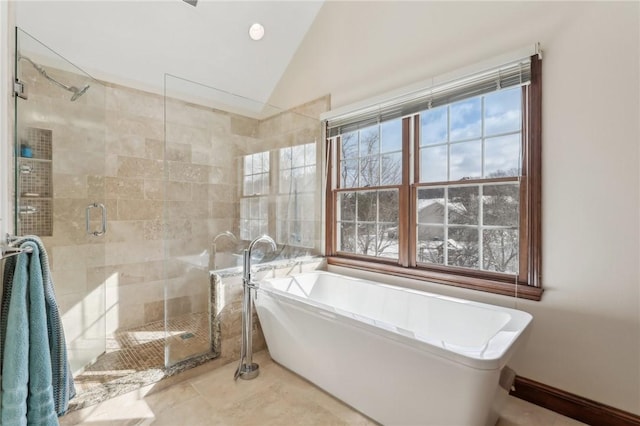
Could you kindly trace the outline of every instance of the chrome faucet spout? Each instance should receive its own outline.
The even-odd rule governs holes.
[[[238,240],[232,232],[227,230],[218,234],[213,238],[212,243],[212,250],[210,258],[210,262],[209,269],[214,271],[217,267],[216,264],[216,260],[215,260],[217,252],[217,240],[223,237],[229,238],[235,243],[237,244]]]
[[[247,285],[251,285],[251,261],[253,250],[256,244],[260,242],[268,243],[273,251],[277,250],[277,246],[274,240],[270,236],[266,235],[262,235],[254,239],[244,251],[243,276],[243,280],[246,281]]]
[[[251,290],[257,288],[251,277],[251,258],[253,249],[256,244],[260,242],[270,243],[272,250],[276,250],[277,246],[274,240],[267,235],[263,235],[253,240],[243,252],[243,276],[242,280],[243,286],[243,301],[242,324],[242,340],[241,353],[238,367],[233,378],[235,379],[239,378],[247,380],[257,377],[259,373],[259,365],[252,362],[252,355],[253,303],[252,292]]]
[[[238,240],[232,232],[227,230],[216,235],[213,239],[213,244],[216,244],[217,240],[222,237],[226,237],[229,238],[236,243],[237,243]]]

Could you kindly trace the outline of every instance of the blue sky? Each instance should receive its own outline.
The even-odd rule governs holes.
[[[519,133],[521,126],[521,87],[515,87],[468,99],[448,105],[421,112],[421,141],[420,160],[421,182],[456,180],[486,176],[501,170],[519,169],[521,142]],[[398,184],[394,182],[383,179],[378,183],[378,176],[363,176],[360,172],[360,182],[356,182],[359,176],[357,157],[389,153],[382,160],[384,164],[397,163],[401,158],[399,154],[402,148],[402,138],[401,119],[395,119],[343,135],[342,159],[354,159],[343,164],[349,170],[345,187],[353,186]],[[484,174],[482,168],[483,144],[484,142]],[[373,139],[376,143],[370,144]]]
[[[502,135],[506,133],[519,131],[521,124],[521,89],[517,87],[496,92],[484,96],[484,115],[481,97],[472,98],[446,106],[435,108],[421,113],[421,182],[452,180],[458,180],[464,177],[482,177],[482,141],[484,136],[485,150],[484,158],[485,164],[484,177],[496,171],[518,168],[520,153],[520,134]],[[450,159],[449,176],[447,176],[447,164],[448,142],[450,146]],[[483,132],[483,114],[484,116],[484,135]]]

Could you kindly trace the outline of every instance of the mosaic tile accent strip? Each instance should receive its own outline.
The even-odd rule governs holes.
[[[17,235],[27,235],[52,236],[52,200],[48,199],[31,199],[21,198],[19,208],[19,223],[20,231]]]
[[[20,174],[20,196],[24,198],[51,198],[52,194],[51,163],[49,160],[40,160],[20,158],[19,162]]]
[[[24,143],[30,148],[30,157],[24,157],[21,148],[18,167],[19,183],[19,204],[18,202],[19,235],[26,235],[33,234],[41,236],[53,236],[53,209],[51,197],[53,192],[52,175],[52,131],[38,128],[27,128],[27,139]]]
[[[52,158],[52,132],[51,130],[36,128],[27,128],[27,141],[32,151],[33,158],[51,160]]]

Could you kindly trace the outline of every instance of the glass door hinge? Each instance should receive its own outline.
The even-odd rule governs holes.
[[[27,95],[26,86],[23,82],[17,79],[14,82],[14,95],[23,99],[27,99]]]

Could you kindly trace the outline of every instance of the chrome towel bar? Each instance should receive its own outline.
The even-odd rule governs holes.
[[[23,253],[32,253],[32,248],[30,247],[22,248],[13,246],[12,243],[19,239],[18,238],[7,233],[6,236],[7,245],[0,245],[0,261],[10,257]]]
[[[31,247],[24,248],[14,247],[0,247],[0,260],[3,260],[10,257],[23,253],[32,253],[32,250],[33,251]]]

